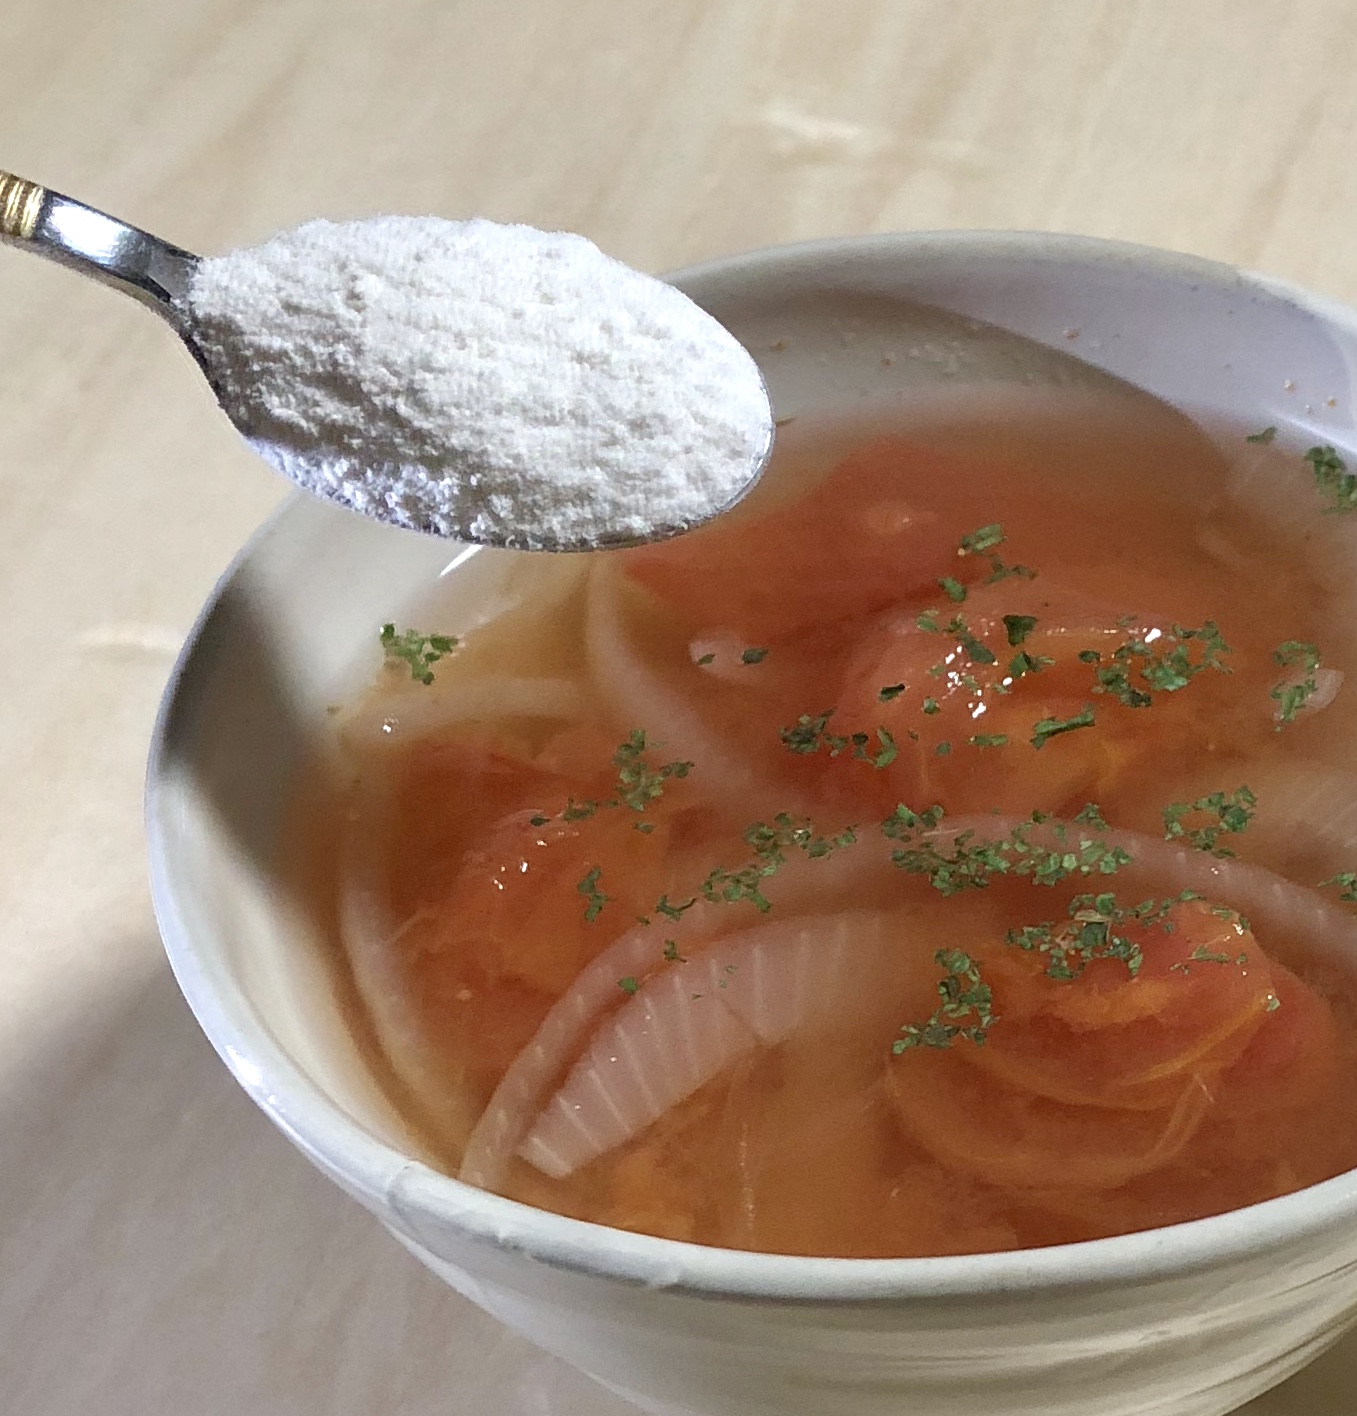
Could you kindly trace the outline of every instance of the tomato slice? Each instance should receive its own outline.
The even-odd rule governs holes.
[[[1138,926],[1124,931],[1141,947],[1143,962],[1134,977],[1123,962],[1106,958],[1088,965],[1076,981],[1049,978],[1046,956],[1008,946],[984,960],[983,970],[994,991],[994,1009],[999,1018],[984,1047],[962,1049],[962,1062],[1027,1092],[1069,1104],[1149,1111],[1173,1103],[1189,1078],[1214,1078],[1237,1060],[1251,1042],[1274,999],[1273,967],[1257,941],[1232,914],[1217,915],[1205,901],[1177,904],[1166,919],[1172,928]]]
[[[381,844],[384,905],[394,928],[388,946],[393,968],[404,980],[420,1030],[437,1056],[464,1054],[454,1036],[475,1035],[472,1085],[487,1091],[527,1042],[552,1004],[580,969],[665,890],[670,871],[671,824],[685,809],[667,793],[638,812],[625,805],[570,812],[567,805],[606,799],[616,787],[615,743],[597,734],[562,734],[529,759],[481,738],[413,741],[392,764],[394,776]],[[603,904],[598,919],[587,918],[591,896]],[[593,886],[581,884],[596,869]]]
[[[964,459],[896,438],[882,438],[858,448],[806,495],[762,510],[757,504],[671,542],[623,553],[627,574],[671,605],[694,628],[725,627],[751,645],[785,641],[806,631],[876,613],[929,588],[954,566],[958,540],[969,528],[958,516],[949,522],[927,508],[930,488],[976,479],[976,470]]]
[[[1164,1168],[1182,1153],[1218,1100],[1220,1078],[1245,1052],[1273,1007],[1273,970],[1268,958],[1237,919],[1194,900],[1173,908],[1168,932],[1156,925],[1125,930],[1141,947],[1144,960],[1135,975],[1120,960],[1095,960],[1072,982],[1047,975],[1047,956],[1007,946],[982,960],[997,1019],[983,1047],[956,1042],[946,1051],[922,1049],[892,1061],[887,1078],[902,1122],[935,1158],[974,1177],[1005,1186],[1109,1189]]]
[[[888,1086],[904,1129],[931,1157],[964,1176],[1010,1190],[1036,1189],[1056,1183],[1069,1190],[1110,1190],[1162,1168],[1180,1154],[1200,1125],[1210,1099],[1192,1078],[1180,1086],[1172,1105],[1152,1111],[1119,1111],[1057,1102],[996,1080],[947,1052],[921,1050],[894,1062],[887,1074]]]
[[[1053,812],[1106,798],[1136,761],[1179,744],[1202,710],[1202,684],[1195,685],[1191,704],[1159,698],[1152,713],[1125,706],[1113,694],[1097,693],[1096,667],[1078,656],[1100,654],[1106,660],[1129,639],[1165,633],[1170,622],[1141,614],[1129,622],[1123,611],[1040,576],[1035,581],[1007,580],[970,589],[964,602],[949,604],[936,595],[923,610],[893,611],[877,617],[858,640],[837,694],[836,730],[842,733],[885,727],[901,748],[897,765],[877,784],[878,796],[902,799],[907,788],[953,812]],[[1075,723],[1092,708],[1094,727],[1038,734],[1037,725]],[[961,623],[958,632],[948,631],[955,615]]]

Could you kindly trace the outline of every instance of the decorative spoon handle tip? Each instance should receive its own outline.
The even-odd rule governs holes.
[[[4,171],[0,171],[0,234],[15,240],[28,240],[32,238],[37,226],[43,203],[47,196],[47,189],[40,185]]]

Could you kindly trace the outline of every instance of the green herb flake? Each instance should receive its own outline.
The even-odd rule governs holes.
[[[991,572],[986,581],[986,585],[998,583],[1009,578],[1021,578],[1030,580],[1036,578],[1036,571],[1024,565],[1018,564],[1009,565],[1005,563],[997,556],[990,557]]]
[[[1247,953],[1234,954],[1212,950],[1204,945],[1197,945],[1186,959],[1177,961],[1169,966],[1170,970],[1188,974],[1193,964],[1204,963],[1244,967],[1247,963]]]
[[[916,616],[915,625],[921,632],[936,633],[940,632],[940,626],[935,614],[931,612],[923,612]]]
[[[687,962],[686,957],[681,954],[676,941],[672,939],[666,939],[664,943],[663,956],[667,962],[676,963],[682,963]]]
[[[969,659],[974,663],[985,665],[997,663],[996,655],[981,641],[975,636],[961,616],[955,616],[946,627],[947,632],[955,636],[959,646]]]
[[[747,665],[754,665],[760,663],[766,658],[769,651],[766,647],[750,647],[743,650],[741,656],[741,663]]]
[[[1352,903],[1357,903],[1357,872],[1348,871],[1339,873],[1321,882],[1319,888],[1334,886],[1338,887],[1341,899],[1345,902]]]
[[[640,985],[638,980],[633,976],[627,976],[618,980],[618,987],[625,993],[632,996],[638,992]]]
[[[1304,455],[1304,461],[1311,466],[1317,488],[1330,504],[1324,508],[1328,513],[1339,513],[1357,510],[1357,476],[1347,471],[1346,467],[1333,446],[1324,445],[1310,448]]]
[[[945,971],[936,987],[942,1003],[926,1022],[903,1026],[891,1049],[896,1056],[919,1047],[946,1048],[959,1037],[977,1046],[983,1045],[994,1022],[992,988],[983,981],[978,965],[970,955],[961,950],[939,950],[934,955],[935,963]]]
[[[801,715],[794,726],[780,729],[780,739],[788,750],[799,754],[810,755],[817,753],[824,747],[829,749],[831,756],[836,756],[848,746],[848,737],[828,733],[828,724],[835,710],[831,708],[815,715]]]
[[[1045,825],[1050,819],[1038,811],[1006,835],[987,839],[972,829],[939,838],[939,827],[946,813],[937,805],[919,813],[902,803],[880,825],[881,833],[896,844],[891,856],[892,863],[904,872],[925,877],[934,889],[945,896],[988,886],[995,878],[1009,876],[1030,878],[1035,884],[1052,886],[1074,876],[1085,877],[1114,874],[1131,861],[1125,849],[1107,844],[1082,831],[1071,832],[1071,822],[1051,825],[1054,845],[1032,841],[1031,828]],[[1091,824],[1100,831],[1108,828],[1094,806],[1083,810],[1097,815],[1096,823],[1089,817],[1078,825]]]
[[[1242,832],[1250,824],[1257,805],[1256,795],[1244,784],[1230,792],[1218,791],[1189,802],[1171,803],[1162,810],[1165,840],[1184,840],[1194,848],[1222,858],[1233,857],[1234,851],[1219,842],[1222,835]],[[1206,815],[1208,822],[1200,825],[1186,825],[1187,818]]]
[[[977,734],[966,739],[970,744],[980,748],[987,748],[1003,746],[1008,742],[1008,734]]]
[[[952,744],[948,741],[942,741],[935,746],[934,752],[936,756],[949,756],[952,750]]]
[[[1077,895],[1069,902],[1066,919],[1058,923],[1048,921],[1007,931],[1007,941],[1011,946],[1046,955],[1046,975],[1062,983],[1075,980],[1096,960],[1120,961],[1134,979],[1144,965],[1143,949],[1127,929],[1157,927],[1169,934],[1175,928],[1171,912],[1181,904],[1201,897],[1189,889],[1170,897],[1148,899],[1126,906],[1113,891]],[[1241,962],[1244,956],[1222,955],[1223,962]]]
[[[599,885],[601,871],[600,867],[593,867],[576,883],[576,891],[585,898],[585,910],[584,917],[587,922],[593,922],[599,917],[605,905],[614,898],[604,893]]]
[[[772,907],[763,890],[763,882],[783,868],[792,851],[800,851],[811,859],[820,859],[856,843],[857,833],[851,826],[834,836],[819,834],[809,820],[798,821],[788,813],[779,813],[769,822],[755,821],[744,832],[745,843],[750,847],[751,857],[746,864],[733,868],[719,866],[710,871],[699,887],[699,895],[711,903],[749,902],[762,913],[767,913]],[[673,907],[666,909],[667,896],[655,905],[657,913],[668,914]],[[679,909],[689,908],[695,899]]]
[[[879,769],[889,766],[898,756],[898,749],[892,734],[885,728],[875,729],[876,747],[871,747],[871,735],[865,732],[838,734],[829,731],[829,723],[835,710],[829,709],[815,715],[801,715],[795,725],[780,730],[780,739],[788,750],[803,755],[814,755],[824,750],[833,759],[846,752],[856,760],[867,762]]]
[[[427,686],[434,682],[432,666],[455,650],[459,642],[456,637],[436,634],[424,634],[412,629],[397,633],[394,623],[386,623],[380,631],[380,642],[388,662],[403,664],[408,668],[414,680]]]
[[[655,907],[655,912],[672,921],[679,921],[685,912],[697,904],[697,900],[695,896],[682,903],[676,903],[671,901],[666,893],[657,900]]]
[[[1033,725],[1031,743],[1034,748],[1041,749],[1052,738],[1074,731],[1095,726],[1096,719],[1093,706],[1089,704],[1079,713],[1068,718],[1062,719],[1051,717],[1043,718]]]
[[[1258,445],[1267,445],[1273,442],[1277,434],[1278,428],[1274,425],[1270,425],[1245,437],[1247,443]]]
[[[878,701],[883,703],[892,701],[904,693],[906,686],[901,683],[881,687],[878,692]]]
[[[697,666],[703,667],[711,665],[716,660],[716,654],[713,652],[709,652],[702,655],[695,661]]]
[[[1322,663],[1318,647],[1305,641],[1287,640],[1273,651],[1274,662],[1280,667],[1299,671],[1299,676],[1294,674],[1274,685],[1269,694],[1277,706],[1274,712],[1277,730],[1294,721],[1308,702],[1319,690],[1316,672]]]
[[[1003,543],[1006,537],[1001,523],[993,523],[961,536],[958,554],[965,555],[984,553]]]
[[[922,706],[922,710],[924,714],[932,716],[937,714],[941,711],[940,706],[935,697],[925,697]]]
[[[610,807],[625,807],[639,813],[663,795],[669,782],[686,778],[695,766],[691,761],[673,761],[656,766],[648,761],[646,755],[652,748],[644,729],[633,729],[626,740],[619,744],[613,756],[613,765],[618,769],[613,795],[603,804]]]
[[[1037,617],[1024,615],[1003,615],[1003,620],[1009,645],[1015,647],[1021,645],[1027,638],[1037,624]]]
[[[967,597],[967,587],[953,577],[943,577],[936,582],[946,595],[948,599],[954,603],[964,602]]]
[[[1207,670],[1227,673],[1231,671],[1225,660],[1231,651],[1214,622],[1208,621],[1198,628],[1175,624],[1165,631],[1133,636],[1117,648],[1105,662],[1095,651],[1081,651],[1078,657],[1085,662],[1096,664],[1094,693],[1111,695],[1130,708],[1150,707],[1155,693],[1178,692]]]
[[[1096,803],[1087,803],[1071,818],[1075,823],[1091,826],[1096,829],[1104,831],[1111,829],[1100,808]]]
[[[1037,655],[1033,656],[1025,651],[1020,651],[1009,663],[1009,673],[1012,678],[1019,678],[1029,674],[1036,673],[1050,667],[1055,663],[1055,659],[1045,656]]]
[[[669,781],[685,779],[695,764],[687,761],[677,761],[656,765],[648,760],[646,754],[654,749],[643,729],[634,729],[615,751],[612,760],[617,772],[612,795],[602,800],[568,798],[566,806],[559,814],[559,819],[569,824],[592,819],[602,810],[625,807],[639,814],[663,794]],[[648,834],[655,828],[650,823],[637,823],[634,828]],[[540,816],[532,818],[532,825],[545,825],[549,818]]]
[[[855,756],[871,765],[878,770],[884,769],[896,760],[899,751],[892,734],[884,728],[875,729],[878,746],[875,752],[866,746],[855,747]]]

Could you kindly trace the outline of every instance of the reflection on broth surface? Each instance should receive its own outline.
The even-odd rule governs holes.
[[[418,634],[387,633],[388,664],[343,721],[342,843],[328,874],[342,944],[401,1106],[449,1172],[528,1203],[607,1224],[711,1244],[808,1255],[893,1256],[996,1250],[1094,1238],[1200,1217],[1288,1192],[1357,1165],[1357,999],[1345,959],[1357,959],[1357,921],[1333,877],[1357,869],[1357,782],[1351,771],[1344,539],[1299,453],[1223,436],[1225,453],[1181,417],[1138,396],[979,392],[879,424],[798,429],[759,493],[730,517],[678,541],[626,553],[524,561],[494,604],[407,608]]]

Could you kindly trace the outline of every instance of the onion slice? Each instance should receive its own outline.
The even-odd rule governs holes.
[[[644,726],[651,739],[663,743],[667,754],[699,763],[704,785],[716,800],[745,818],[763,811],[778,809],[806,815],[809,805],[784,783],[765,780],[748,762],[746,753],[724,739],[692,704],[674,680],[635,648],[624,615],[625,580],[615,565],[595,565],[589,584],[586,626],[586,646],[591,674],[600,686],[600,701],[610,705],[619,723]]]
[[[338,926],[355,987],[396,1082],[405,1090],[404,1104],[425,1131],[455,1144],[470,1134],[475,1119],[459,1088],[450,1086],[447,1074],[434,1060],[400,963],[400,942],[405,933],[428,921],[427,912],[399,920],[391,912],[383,877],[380,844],[385,837],[390,803],[385,794],[372,785],[360,786],[355,811],[358,824],[350,824],[342,843],[338,874]]]
[[[476,720],[530,719],[571,721],[583,717],[590,704],[581,682],[572,678],[498,676],[436,682],[433,686],[414,685],[365,703],[342,721],[341,737],[347,743],[362,743],[389,738],[401,741],[445,731]]]
[[[1036,826],[1025,818],[994,816],[944,818],[930,840],[953,840],[969,830],[980,841],[1000,841],[1022,826],[1033,845],[1052,846],[1087,840],[1126,851],[1133,863],[1114,875],[1089,877],[1089,882],[1114,891],[1129,872],[1141,886],[1148,880],[1164,895],[1193,889],[1211,903],[1229,906],[1248,920],[1254,932],[1265,940],[1269,933],[1303,941],[1310,951],[1357,974],[1357,915],[1310,887],[1298,885],[1266,867],[1232,858],[1219,858],[1191,846],[1117,828],[1102,830],[1079,823],[1048,821]],[[1056,829],[1063,826],[1063,840]]]
[[[733,1062],[758,1047],[775,1045],[799,1030],[850,1018],[856,1022],[922,1005],[934,987],[932,949],[921,946],[908,912],[857,911],[825,916],[801,916],[757,925],[656,969],[657,936],[652,928],[632,931],[585,969],[502,1079],[469,1141],[460,1178],[493,1189],[501,1180],[510,1156],[516,1152],[547,1173],[559,1177],[629,1140]],[[619,978],[644,978],[630,998],[619,989]],[[564,1071],[564,1080],[543,1106],[542,1095]]]

